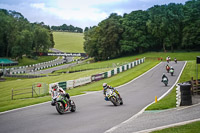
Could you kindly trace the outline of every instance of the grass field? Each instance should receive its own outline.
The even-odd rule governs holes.
[[[77,33],[61,32],[53,32],[54,40],[55,44],[54,48],[55,48],[63,52],[81,53],[84,53],[83,46],[83,41],[84,41],[83,37],[83,33]]]

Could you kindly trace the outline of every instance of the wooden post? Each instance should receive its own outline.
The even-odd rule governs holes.
[[[13,100],[13,87],[12,89],[12,93],[11,100]]]
[[[32,86],[32,99],[33,97],[33,84]]]

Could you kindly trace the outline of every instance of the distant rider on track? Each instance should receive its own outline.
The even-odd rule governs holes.
[[[163,79],[166,78],[167,78],[167,82],[168,81],[168,77],[164,74],[166,73],[163,73],[161,82],[163,82]]]

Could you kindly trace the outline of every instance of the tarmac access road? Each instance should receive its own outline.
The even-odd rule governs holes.
[[[166,110],[154,111],[146,111],[137,117],[136,118],[132,118],[122,124],[119,125],[114,128],[116,129],[113,128],[106,132],[119,133],[146,133],[150,132],[167,128],[181,125],[186,124],[197,121],[200,121],[200,114],[199,112],[200,108],[200,104],[195,104],[191,106],[183,106],[176,108]]]
[[[156,95],[158,98],[168,91],[176,81],[185,63],[186,62],[179,62],[176,64],[173,62],[169,62],[170,66],[173,65],[175,72],[174,76],[171,76],[167,73],[169,79],[169,83],[167,87],[161,82],[162,75],[165,71],[166,62],[162,62],[152,69],[146,73],[132,81],[122,86],[117,87],[124,101],[124,105],[115,107],[111,102],[106,102],[101,91],[88,93],[88,94],[77,96],[71,97],[75,102],[77,107],[77,111],[73,113],[69,112],[63,115],[59,115],[56,110],[55,107],[50,105],[50,102],[16,110],[0,114],[0,132],[5,133],[59,133],[63,132],[76,133],[102,133],[107,131],[112,128],[129,119],[133,116],[139,112],[145,107],[154,101]]]
[[[44,70],[37,71],[28,73],[29,74],[37,74],[35,75],[42,74],[46,74],[54,72],[52,71],[56,71],[62,69],[63,69],[77,65],[77,64],[83,62],[81,61],[77,61],[79,62],[67,64],[55,67]],[[66,57],[67,62],[72,62],[73,61],[73,57]],[[52,50],[51,48],[52,52],[63,52],[57,49],[53,48],[52,48]],[[63,63],[63,58],[62,61]]]

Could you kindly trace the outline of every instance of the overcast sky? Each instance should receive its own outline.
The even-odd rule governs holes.
[[[43,22],[47,25],[53,26],[52,25],[58,26],[64,24],[70,25],[70,24],[74,26],[83,28],[91,26],[98,25],[98,23],[105,19],[112,13],[119,13],[117,14],[122,15],[125,13],[130,13],[131,11],[140,10],[145,10],[155,5],[160,5],[172,3],[180,3],[184,4],[184,3],[189,0],[0,0],[0,8],[2,9],[13,10],[19,12],[26,18],[31,22]]]

